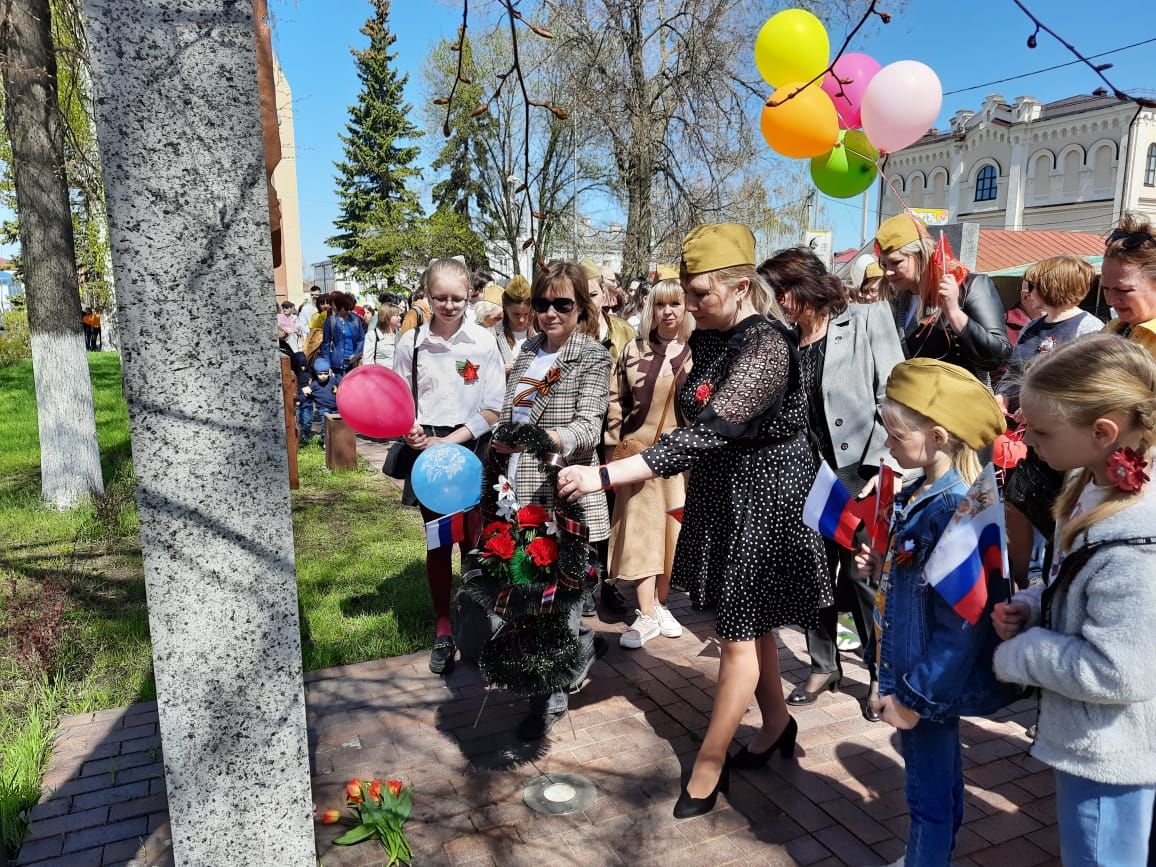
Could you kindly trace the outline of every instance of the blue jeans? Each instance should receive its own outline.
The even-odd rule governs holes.
[[[957,832],[962,822],[964,807],[964,793],[958,718],[938,724],[922,718],[912,730],[900,731],[900,746],[906,769],[906,788],[911,824],[905,859],[905,867],[944,867],[949,864]]]
[[[303,399],[300,404],[297,410],[297,414],[299,429],[299,439],[303,442],[309,442],[312,437],[312,427],[314,419],[314,402],[310,399]],[[322,430],[322,439],[324,436],[324,430]]]
[[[1056,770],[1056,805],[1060,836],[1062,862],[1067,867],[1130,867],[1147,863],[1149,835],[1153,818],[1153,806],[1156,799],[1156,786],[1131,786],[1100,783]]]

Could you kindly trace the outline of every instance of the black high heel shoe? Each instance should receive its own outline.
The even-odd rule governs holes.
[[[706,798],[695,798],[689,795],[686,783],[682,786],[680,796],[674,807],[673,816],[678,819],[695,817],[709,813],[714,809],[719,792],[727,793],[729,789],[729,781],[730,761],[729,756],[724,762],[719,778],[714,790]]]
[[[785,760],[793,757],[795,750],[798,728],[796,721],[791,716],[787,725],[776,741],[765,751],[758,753],[751,752],[745,745],[730,761],[730,766],[741,770],[761,768],[766,765],[772,754],[778,751]]]
[[[842,676],[841,672],[836,671],[830,673],[815,690],[806,690],[806,682],[795,689],[786,700],[789,705],[800,706],[814,703],[821,694],[828,691],[834,693],[839,692]]]

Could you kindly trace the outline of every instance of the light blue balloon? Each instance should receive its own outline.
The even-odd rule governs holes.
[[[439,444],[423,450],[415,461],[411,475],[411,481],[414,493],[419,501],[429,510],[442,514],[447,514],[471,508],[479,502],[482,482],[482,463],[473,452],[459,444]]]

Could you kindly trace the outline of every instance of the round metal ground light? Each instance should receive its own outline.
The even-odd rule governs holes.
[[[565,815],[583,810],[591,804],[596,796],[596,789],[590,780],[578,774],[566,773],[559,773],[537,778],[524,789],[523,798],[526,805],[537,812],[549,815]]]

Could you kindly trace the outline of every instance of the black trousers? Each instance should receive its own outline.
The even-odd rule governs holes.
[[[867,650],[873,630],[873,617],[876,589],[867,579],[859,577],[855,568],[853,552],[827,540],[826,544],[829,567],[835,577],[835,605],[820,611],[821,629],[807,629],[806,636],[808,653],[811,657],[811,669],[813,674],[825,674],[842,670],[836,639],[837,619],[840,611],[850,611],[863,649],[865,662],[872,680],[877,679],[874,656]]]

